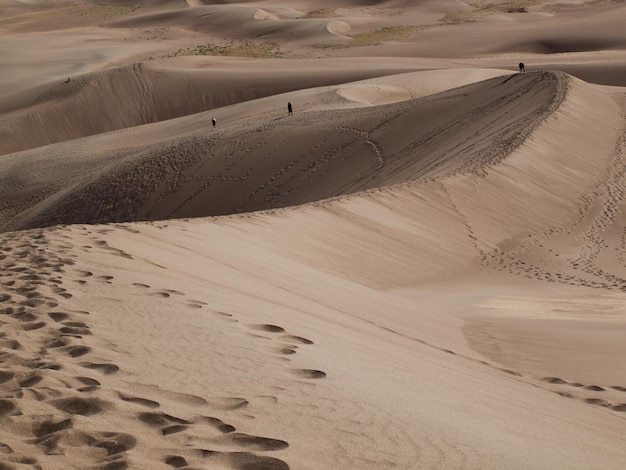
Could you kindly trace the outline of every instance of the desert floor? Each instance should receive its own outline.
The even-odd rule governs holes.
[[[6,0],[0,8],[0,469],[625,469],[626,463],[626,6],[623,1],[505,2],[434,0],[340,0],[327,7],[311,0],[223,1],[194,0],[80,1]]]

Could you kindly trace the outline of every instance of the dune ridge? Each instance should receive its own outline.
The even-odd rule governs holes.
[[[24,215],[13,214],[7,229],[21,229],[54,224],[111,222],[218,215],[288,206],[403,182],[430,179],[462,172],[482,172],[512,151],[541,120],[555,109],[564,97],[567,79],[552,73],[531,73],[495,78],[429,97],[349,111],[329,110],[308,111],[290,119],[280,118],[252,123],[242,139],[247,150],[244,158],[233,159],[240,151],[229,131],[241,132],[238,127],[223,127],[211,134],[185,133],[147,152],[145,148],[115,153],[101,153],[93,156],[86,169],[95,175],[88,179],[83,168],[77,166],[74,175],[66,171],[67,157],[61,160],[63,176],[54,182],[47,197],[24,209]],[[316,150],[293,156],[291,136],[310,141]],[[460,131],[468,120],[474,121],[472,133],[482,138],[468,141]],[[404,132],[415,122],[422,123],[415,134]],[[50,172],[58,172],[56,160],[47,160]],[[334,125],[310,132],[330,118]],[[337,148],[342,148],[342,159],[333,158]],[[484,126],[489,126],[490,138],[483,138]],[[496,118],[498,114],[511,116],[510,121]],[[372,155],[367,160],[360,157],[364,150]],[[42,198],[42,186],[37,184],[37,197]],[[489,116],[484,121],[472,116]]]
[[[347,273],[367,285],[382,289],[445,277],[478,260],[487,266],[560,282],[572,282],[571,275],[533,271],[513,257],[511,252],[533,244],[535,239],[544,240],[571,229],[556,230],[555,226],[575,226],[581,222],[600,194],[609,193],[617,198],[601,203],[613,208],[622,201],[620,186],[624,131],[621,109],[611,96],[580,81],[560,77],[561,91],[551,113],[540,115],[533,123],[534,130],[521,142],[512,140],[509,148],[495,155],[507,157],[493,166],[489,150],[481,154],[483,166],[474,170],[470,154],[460,160],[472,171],[453,171],[450,175],[388,187],[381,186],[365,192],[307,205],[289,213],[296,218],[323,218],[328,226],[341,227],[344,219],[348,224],[330,244],[320,246],[315,240],[328,240],[331,235],[327,232],[299,231],[300,226],[289,218],[278,220],[280,237],[306,240],[317,247],[312,257],[303,252],[287,251],[292,255],[330,272],[346,274],[346,266],[355,266]],[[349,249],[350,241],[364,231],[379,237],[367,257],[355,257]],[[587,274],[577,273],[576,284],[609,288],[607,279],[588,278]],[[602,103],[593,124],[586,119],[593,103]],[[394,233],[394,240],[385,240],[389,223],[404,236]],[[612,288],[624,289],[624,282],[618,280]],[[555,125],[559,130],[559,139],[553,139]],[[502,188],[506,188],[507,198],[501,196]],[[428,251],[418,250],[419,246],[428,246]],[[582,137],[583,145],[574,137]]]
[[[190,115],[293,90],[296,83],[301,87],[317,87],[383,75],[388,71],[348,69],[344,72],[325,75],[319,72],[286,69],[280,74],[270,72],[266,74],[268,85],[258,85],[263,74],[246,72],[230,74],[239,86],[233,87],[231,80],[222,78],[224,73],[199,70],[174,71],[144,63],[137,63],[131,65],[63,80],[7,97],[0,104],[0,112],[3,117],[0,126],[0,153],[6,154],[50,144]],[[186,88],[190,94],[182,100],[175,91],[182,87]],[[33,134],[33,129],[40,130]],[[94,108],[100,112],[93,113]]]

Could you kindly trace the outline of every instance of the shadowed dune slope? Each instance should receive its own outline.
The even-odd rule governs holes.
[[[522,25],[518,25],[511,33],[508,39],[493,43],[488,49],[488,53],[528,52],[542,54],[553,54],[586,51],[618,50],[626,48],[626,35],[623,27],[626,10],[619,2],[610,2],[605,5],[588,7],[579,11],[575,9],[568,13],[567,9],[563,12],[567,17],[567,21],[560,21],[558,16],[551,18],[547,25],[540,22],[528,29],[524,29]]]
[[[112,136],[120,150],[85,153],[82,143],[63,144],[5,157],[2,162],[2,185],[5,189],[2,212],[3,229],[21,229],[59,224],[131,221],[219,215],[291,206],[389,185],[467,173],[482,174],[516,148],[560,104],[566,93],[568,78],[563,74],[538,72],[498,77],[423,98],[380,106],[356,109],[313,111],[270,119],[253,119],[202,131],[187,131],[187,118],[180,120],[170,139],[156,144],[123,149],[124,138],[132,142],[131,129]],[[33,167],[45,177],[33,178]]]

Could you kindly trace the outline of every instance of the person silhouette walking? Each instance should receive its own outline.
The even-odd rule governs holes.
[[[523,62],[521,62],[520,61],[519,66],[520,73],[525,71],[525,66]]]
[[[293,113],[293,107],[291,103],[292,102],[288,102],[287,109],[288,107],[288,115],[292,115]]]
[[[212,124],[214,128],[216,125],[216,123],[217,121],[215,117],[212,118]]]

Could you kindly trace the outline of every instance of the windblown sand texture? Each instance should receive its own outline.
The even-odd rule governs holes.
[[[340,0],[328,5],[310,0],[224,1],[194,0],[80,1],[6,0],[0,8],[0,469],[274,469],[625,469],[626,458],[626,5],[623,1],[503,2]]]

